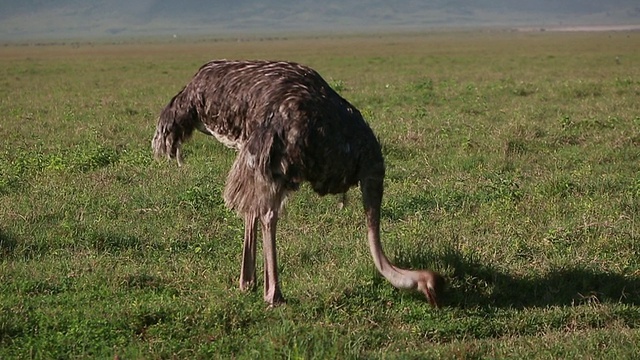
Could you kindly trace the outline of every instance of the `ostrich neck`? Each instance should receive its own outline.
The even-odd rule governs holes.
[[[368,213],[368,229],[367,234],[370,251],[377,269],[394,287],[402,289],[413,289],[417,286],[413,271],[408,270],[397,267],[392,264],[385,255],[381,244],[379,226],[379,220],[373,218],[375,215]]]
[[[380,238],[380,212],[383,190],[383,177],[375,177],[362,180],[361,187],[367,222],[367,235],[370,251],[377,269],[394,287],[404,289],[413,289],[417,287],[417,279],[419,275],[417,272],[400,268],[393,265],[388,259],[384,253]]]

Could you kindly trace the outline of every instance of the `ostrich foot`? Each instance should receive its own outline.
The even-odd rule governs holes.
[[[285,304],[287,302],[286,301],[279,289],[278,289],[274,291],[270,291],[264,295],[264,301],[268,303],[270,307],[274,307]]]
[[[252,280],[240,280],[240,285],[239,287],[241,291],[243,291],[247,292],[255,289],[255,282]]]

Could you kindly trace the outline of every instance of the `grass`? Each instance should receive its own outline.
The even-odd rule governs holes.
[[[637,344],[640,340],[640,268],[638,224],[640,209],[640,66],[640,33],[571,34],[435,33],[370,37],[344,37],[241,42],[5,47],[0,54],[0,256],[0,358],[214,358],[638,358]],[[338,211],[336,197],[319,198],[306,186],[294,195],[279,226],[279,266],[287,305],[267,310],[260,290],[245,294],[237,289],[243,226],[239,218],[224,207],[220,194],[234,153],[201,134],[185,146],[186,167],[152,160],[150,145],[156,117],[167,101],[186,83],[201,64],[211,58],[263,58],[295,60],[311,65],[365,114],[382,142],[388,170],[383,215],[383,244],[391,259],[402,266],[435,269],[449,278],[444,310],[435,311],[418,295],[393,289],[376,272],[368,253],[358,190],[350,193],[350,206]]]

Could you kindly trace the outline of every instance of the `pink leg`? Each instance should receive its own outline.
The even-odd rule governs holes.
[[[240,290],[247,290],[251,289],[255,286],[256,270],[256,217],[250,213],[245,216],[245,228],[242,263],[240,278]]]
[[[264,214],[260,218],[262,226],[264,261],[264,300],[271,305],[276,305],[285,302],[279,287],[277,270],[276,237],[276,229],[278,217],[278,210],[270,209]]]

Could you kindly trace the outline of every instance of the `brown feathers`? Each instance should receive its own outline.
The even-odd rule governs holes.
[[[241,173],[256,160],[262,165],[258,169],[263,180],[276,182],[285,188],[296,189],[302,181],[309,181],[318,194],[342,193],[357,184],[359,171],[363,163],[381,164],[383,160],[377,140],[357,109],[337,94],[317,72],[305,66],[288,62],[246,61],[229,61],[220,60],[210,62],[201,67],[189,84],[174,97],[160,114],[152,147],[156,156],[175,158],[181,163],[180,148],[196,129],[213,136],[228,146],[241,150],[246,146],[252,147],[245,152],[240,152],[232,171]],[[237,182],[240,176],[230,174],[227,186],[227,203],[238,210],[245,207],[239,203],[248,203],[231,194],[247,187]]]

